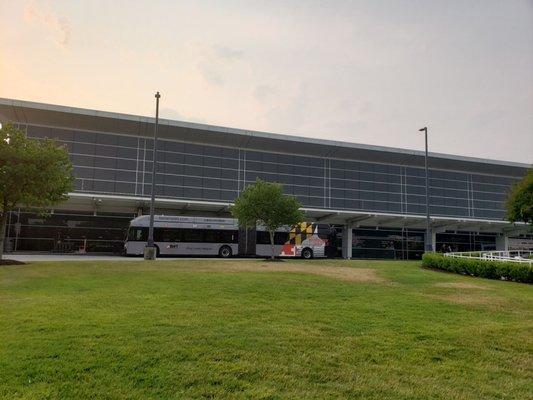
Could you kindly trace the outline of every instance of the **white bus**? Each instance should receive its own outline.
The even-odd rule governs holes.
[[[264,228],[260,227],[251,230],[239,229],[236,219],[174,216],[165,216],[155,215],[154,220],[154,240],[158,256],[186,255],[230,257],[235,255],[270,256],[272,251],[269,234]],[[274,234],[274,253],[280,257],[300,257],[307,259],[326,256],[326,247],[329,242],[329,225],[303,222],[291,228],[281,229]],[[147,242],[149,222],[149,215],[144,215],[131,220],[124,248],[125,255],[142,255]]]
[[[238,254],[238,227],[234,219],[190,217],[178,216],[168,216],[154,215],[154,240],[158,255],[203,255],[227,257]],[[147,242],[150,215],[144,215],[131,220],[124,248],[126,255],[142,255]]]

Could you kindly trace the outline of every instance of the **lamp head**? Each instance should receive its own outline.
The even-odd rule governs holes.
[[[425,127],[418,130],[421,132],[427,132],[427,127]]]

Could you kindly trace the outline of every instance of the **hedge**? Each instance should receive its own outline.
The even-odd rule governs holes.
[[[460,258],[446,257],[440,253],[424,253],[422,258],[423,266],[438,269],[465,275],[477,276],[490,279],[496,279],[527,283],[533,283],[533,268],[527,263],[519,263],[496,261],[476,259]]]

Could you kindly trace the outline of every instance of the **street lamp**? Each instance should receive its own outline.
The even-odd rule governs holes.
[[[425,251],[433,252],[432,238],[430,224],[430,219],[429,196],[429,183],[428,160],[428,140],[427,131],[429,130],[425,127],[418,130],[425,133],[425,159],[426,191],[426,230]]]
[[[144,250],[144,260],[155,260],[157,255],[157,248],[155,247],[153,233],[154,235],[154,220],[155,198],[156,165],[157,145],[158,122],[159,106],[159,100],[161,96],[159,92],[155,93],[156,103],[156,115],[154,132],[153,145],[153,166],[151,188],[150,216],[147,244]]]

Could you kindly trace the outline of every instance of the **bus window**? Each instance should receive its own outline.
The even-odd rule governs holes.
[[[257,244],[270,244],[270,240],[269,233],[265,231],[257,231]]]
[[[279,245],[283,245],[289,241],[289,232],[275,232],[274,237],[274,244]]]
[[[238,240],[237,231],[229,230],[220,230],[219,233],[220,243],[238,243]]]
[[[283,245],[287,242],[289,241],[289,232],[275,232],[274,235],[274,244],[277,245]],[[270,236],[269,232],[263,231],[257,231],[257,244],[270,244]]]
[[[138,227],[130,227],[130,228],[128,232],[128,240],[133,241],[147,241],[148,232],[148,228]]]
[[[172,228],[155,228],[154,231],[154,241],[159,242],[179,242],[180,240],[180,232],[178,229]]]
[[[204,242],[204,232],[206,231],[199,229],[185,229],[181,230],[181,241],[183,242],[196,243],[200,243]]]
[[[204,241],[207,243],[220,243],[219,235],[219,231],[210,229],[205,231]]]

